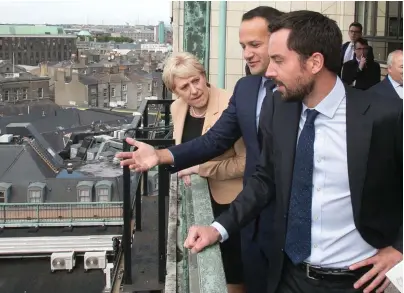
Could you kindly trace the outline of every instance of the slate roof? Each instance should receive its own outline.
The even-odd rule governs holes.
[[[52,132],[62,129],[71,129],[82,126],[88,126],[95,122],[101,122],[107,124],[114,124],[110,122],[119,121],[119,124],[124,124],[129,123],[133,118],[131,113],[119,113],[107,110],[92,109],[82,110],[71,108],[67,109],[55,108],[52,106],[45,106],[43,107],[39,106],[33,113],[31,109],[29,114],[20,115],[14,116],[0,117],[0,129],[1,133],[5,133],[6,127],[9,123],[14,123],[29,122],[36,128],[39,133]],[[45,112],[45,116],[41,115]],[[47,109],[42,111],[41,109]]]

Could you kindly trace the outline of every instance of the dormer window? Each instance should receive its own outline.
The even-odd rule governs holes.
[[[9,203],[9,199],[11,195],[11,188],[12,184],[10,183],[0,182],[0,204],[3,203]]]
[[[110,202],[111,200],[112,186],[112,182],[107,180],[102,180],[104,181],[100,181],[95,185],[96,191],[96,198],[97,202]]]
[[[28,199],[27,197],[28,203],[43,203],[46,189],[46,184],[41,182],[33,182],[35,183],[31,183],[28,187]]]
[[[77,202],[92,202],[92,197],[94,182],[90,181],[80,181],[77,185]]]

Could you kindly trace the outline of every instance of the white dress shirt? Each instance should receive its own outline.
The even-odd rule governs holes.
[[[403,99],[403,89],[402,85],[401,85],[395,81],[389,76],[391,75],[388,75],[388,78],[393,87],[401,99]]]
[[[338,77],[334,88],[315,108],[319,113],[315,121],[316,134],[314,144],[313,194],[312,203],[312,217],[311,240],[312,245],[311,256],[305,261],[316,266],[335,268],[345,268],[359,261],[363,260],[376,254],[377,250],[364,241],[360,235],[354,223],[348,174],[347,157],[346,124],[346,104],[345,87]],[[216,228],[224,241],[228,238],[228,233],[217,221],[211,225]],[[299,136],[305,122],[307,106],[303,105],[299,126]]]
[[[343,63],[347,63],[345,62],[352,60],[354,56],[354,43],[349,43],[345,52],[344,57]]]

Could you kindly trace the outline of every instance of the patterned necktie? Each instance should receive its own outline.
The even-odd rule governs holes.
[[[315,129],[314,124],[315,119],[319,113],[315,110],[306,109],[307,117],[304,127],[301,132],[296,150],[294,166],[290,201],[289,206],[288,221],[285,248],[286,253],[294,264],[299,264],[309,257],[311,253],[311,233],[312,201],[313,168],[314,152]]]
[[[260,112],[259,125],[261,121],[261,116],[265,115],[264,116],[265,120],[270,121],[272,120],[273,110],[273,91],[276,85],[272,80],[266,80],[264,84],[264,86],[266,90],[266,94],[264,100],[265,102],[268,98],[269,99],[271,100],[272,107],[269,109],[270,113],[264,113]],[[262,135],[260,127],[258,127],[258,131],[257,135],[260,151],[262,148]],[[262,111],[262,107],[261,105],[261,109]],[[263,101],[262,106],[264,103]]]

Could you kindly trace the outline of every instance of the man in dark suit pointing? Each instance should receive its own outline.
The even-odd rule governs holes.
[[[270,60],[266,75],[276,83],[283,99],[275,98],[273,116],[260,120],[263,146],[260,161],[255,173],[248,180],[244,189],[226,212],[222,213],[210,227],[195,226],[190,229],[185,246],[196,252],[218,241],[225,241],[230,234],[240,229],[258,215],[267,205],[274,206],[274,221],[266,224],[274,226],[270,244],[270,270],[268,274],[268,293],[330,293],[383,292],[389,283],[384,274],[402,260],[403,151],[402,144],[402,102],[397,99],[384,99],[378,95],[371,95],[345,86],[337,76],[340,65],[339,52],[342,36],[336,22],[319,13],[308,11],[295,11],[280,17],[270,28],[269,50]],[[270,109],[270,102],[264,101],[263,114]]]

